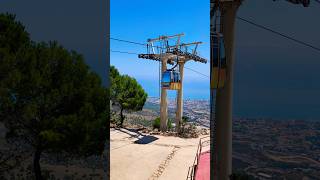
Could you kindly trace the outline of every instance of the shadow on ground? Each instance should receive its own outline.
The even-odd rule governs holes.
[[[135,143],[138,144],[148,144],[157,140],[158,140],[158,138],[154,136],[146,135],[143,134],[139,132],[139,129],[123,128],[114,128],[117,130],[127,134],[131,136],[130,137],[139,139],[133,142]],[[124,129],[126,130],[123,130]],[[132,133],[129,133],[130,132]]]
[[[134,143],[139,144],[148,144],[154,141],[158,140],[158,138],[153,136],[147,136],[149,135],[145,136],[144,136],[138,140],[134,141]]]

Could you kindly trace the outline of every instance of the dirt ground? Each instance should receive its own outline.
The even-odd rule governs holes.
[[[194,160],[198,146],[199,140],[202,137],[196,138],[184,139],[184,138],[143,134],[132,129],[116,129],[112,128],[110,131],[110,176],[111,180],[144,180],[153,179],[166,180],[170,179],[179,180],[185,180],[187,177],[189,167],[193,165]]]

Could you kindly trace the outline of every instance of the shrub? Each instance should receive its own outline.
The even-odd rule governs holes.
[[[183,123],[187,123],[189,121],[189,117],[185,116],[182,116],[182,121]]]
[[[160,129],[160,117],[158,117],[154,120],[153,125],[153,129],[157,129],[155,128]],[[172,127],[172,120],[170,119],[168,119],[167,124],[168,129],[171,129]]]
[[[154,120],[153,125],[153,129],[157,129],[155,128],[160,129],[160,118],[158,117]]]
[[[172,129],[172,120],[170,119],[168,119],[167,125],[168,129]]]

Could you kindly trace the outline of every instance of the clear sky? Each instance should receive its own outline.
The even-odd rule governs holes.
[[[192,1],[152,0],[154,1],[146,0],[133,1],[127,0],[123,1],[111,0],[110,6],[111,10],[110,16],[111,20],[111,29],[110,31],[111,37],[137,42],[146,43],[148,38],[155,38],[161,35],[171,35],[181,33],[186,33],[181,42],[203,41],[203,43],[198,48],[200,55],[209,60],[210,53],[209,50],[210,44],[209,32],[210,34],[209,0],[203,1]],[[159,63],[155,61],[140,59],[136,55],[115,53],[111,52],[110,59],[110,64],[118,68],[120,72],[134,77],[144,88],[150,96],[159,96]],[[202,76],[185,68],[184,91],[184,98],[197,98],[208,99],[209,95],[209,78]],[[112,50],[125,51],[137,53],[146,53],[146,47],[110,40]],[[188,62],[186,66],[209,76],[209,63],[205,64],[192,62]],[[175,92],[171,90],[170,97],[175,97]]]
[[[107,55],[107,23],[108,19],[107,14],[107,1],[93,0],[89,1],[85,0],[60,0],[48,1],[30,0],[26,1],[14,0],[0,0],[0,13],[10,12],[11,13],[16,14],[16,18],[24,24],[33,41],[58,41],[61,45],[70,50],[74,50],[83,55],[88,65],[101,76],[105,85],[107,84],[107,74],[108,70]]]
[[[248,117],[298,118],[307,119],[320,119],[320,84],[318,78],[320,74],[320,53],[316,51],[237,20],[236,25],[236,39],[235,43],[236,51],[235,77],[234,88],[234,115]],[[147,38],[156,37],[163,34],[172,34],[186,32],[185,41],[202,41],[206,43],[199,49],[203,57],[209,58],[209,1],[163,1],[155,0],[125,1],[111,0],[111,37],[141,42],[145,42]],[[238,15],[286,34],[320,47],[320,20],[320,4],[312,0],[310,7],[305,8],[301,5],[295,5],[284,1],[265,1],[245,0],[239,9]],[[147,90],[150,96],[158,96],[158,64],[138,58],[134,55],[111,53],[111,64],[116,66],[121,72],[135,77]],[[209,98],[209,92],[208,79],[196,73],[186,70],[186,75],[184,96],[188,98]],[[111,49],[138,53],[145,52],[144,47],[111,41]],[[191,63],[187,65],[205,74],[209,74],[209,65]]]
[[[234,112],[235,116],[254,117],[320,119],[320,53],[316,51],[285,39],[237,20],[236,25],[236,54],[234,96]],[[69,0],[44,1],[30,0],[26,1],[12,0],[1,0],[0,5],[0,12],[10,12],[16,14],[18,19],[24,24],[34,40],[39,41],[57,40],[68,49],[73,49],[83,54],[88,64],[107,82],[106,69],[106,36],[107,28],[104,24],[107,22],[106,1]],[[145,42],[148,38],[185,32],[184,42],[201,41],[205,43],[199,47],[199,51],[205,58],[209,58],[209,0],[204,1],[178,0],[136,0],[111,0],[111,27],[110,31],[112,37],[140,42]],[[320,4],[313,0],[308,8],[283,1],[261,0],[245,0],[239,9],[238,15],[294,37],[320,47]],[[135,77],[148,92],[150,96],[158,96],[158,66],[156,62],[140,59],[135,55],[111,53],[111,64],[115,65],[121,72]],[[209,94],[209,79],[186,69],[185,87],[184,96],[188,98],[207,98]],[[139,53],[143,53],[147,51],[141,46],[111,41],[111,49]],[[209,64],[190,63],[186,65],[205,74],[209,74]]]
[[[291,41],[239,21],[237,21],[236,40],[236,56],[235,75],[234,98],[234,111],[235,115],[259,117],[292,118],[313,119],[320,119],[320,52],[301,45]],[[296,5],[283,1],[264,1],[245,0],[237,13],[240,16],[289,35],[318,47],[320,47],[320,23],[319,19],[320,15],[320,4],[312,0],[309,8],[305,8],[301,5]]]

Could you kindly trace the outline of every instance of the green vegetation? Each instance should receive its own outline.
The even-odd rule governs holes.
[[[160,129],[160,117],[158,117],[154,120],[153,125],[153,129]],[[168,119],[167,123],[167,127],[169,130],[172,129],[172,120],[170,119]]]
[[[133,118],[127,119],[128,124],[141,126],[146,127],[152,127],[153,125],[153,121],[148,120],[142,117],[135,117],[137,118]]]
[[[186,116],[182,116],[182,123],[187,123],[190,119],[190,118]]]
[[[104,144],[107,137],[107,121],[109,114],[109,108],[108,91],[103,87],[99,76],[90,70],[88,66],[85,64],[82,56],[74,51],[68,51],[56,42],[44,43],[46,42],[36,43],[31,40],[23,25],[15,20],[15,16],[7,14],[0,14],[0,21],[0,120],[8,130],[6,137],[9,142],[21,142],[29,144],[33,149],[33,171],[37,180],[43,179],[40,164],[41,154],[45,153],[68,153],[72,157],[90,156],[93,155],[101,155],[104,149]]]
[[[113,66],[110,67],[110,71],[111,89],[110,96],[112,103],[112,105],[117,105],[120,109],[120,121],[119,126],[123,127],[123,124],[125,117],[123,114],[123,111],[141,111],[147,98],[147,94],[138,82],[133,78],[127,75],[120,75],[120,74],[117,69]]]

